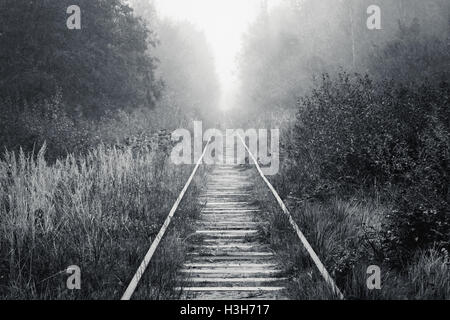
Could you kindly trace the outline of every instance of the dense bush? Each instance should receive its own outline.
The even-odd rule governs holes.
[[[47,159],[52,161],[65,155],[72,152],[77,153],[85,152],[92,146],[96,144],[92,126],[89,121],[81,117],[69,116],[65,110],[60,93],[54,97],[46,100],[39,104],[19,104],[6,101],[0,102],[0,108],[2,111],[0,114],[0,145],[3,149],[2,152],[6,149],[13,151],[25,150],[25,152],[38,151],[46,141],[48,146],[46,155]]]
[[[449,116],[450,88],[448,83],[443,82],[438,85],[423,85],[414,89],[404,86],[397,86],[387,81],[374,83],[369,77],[341,73],[334,79],[326,74],[310,95],[301,100],[296,124],[292,131],[293,141],[289,145],[284,169],[301,175],[291,175],[293,184],[300,187],[296,192],[299,196],[312,196],[323,193],[352,192],[362,187],[380,186],[386,189],[390,186],[398,191],[394,194],[396,207],[385,223],[385,249],[389,256],[401,261],[409,255],[411,250],[421,247],[427,247],[436,242],[449,246],[449,179],[450,125]]]
[[[190,115],[185,113],[178,107],[173,105],[169,97],[164,95],[153,109],[142,107],[132,111],[121,110],[113,112],[108,112],[97,121],[90,120],[80,115],[69,115],[65,110],[66,106],[62,99],[61,94],[57,92],[55,96],[40,103],[13,103],[9,100],[0,101],[0,145],[2,150],[32,152],[36,153],[45,144],[47,145],[45,156],[46,160],[53,162],[57,159],[62,159],[68,154],[85,154],[89,151],[96,148],[100,143],[110,146],[133,145],[137,147],[156,145],[160,144],[161,140],[167,140],[170,131],[180,127],[190,127]],[[165,134],[160,137],[162,130]]]

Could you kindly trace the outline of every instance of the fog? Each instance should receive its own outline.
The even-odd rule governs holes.
[[[404,1],[382,0],[377,1],[357,0],[340,1],[276,0],[223,1],[219,0],[154,0],[156,10],[160,16],[176,22],[187,21],[204,33],[213,53],[214,63],[220,85],[220,96],[217,106],[210,107],[225,110],[236,108],[241,109],[251,109],[251,104],[268,105],[292,104],[301,93],[308,89],[313,77],[325,72],[333,72],[340,68],[369,73],[369,68],[374,68],[373,56],[378,54],[383,46],[397,36],[402,27],[407,28],[416,21],[420,27],[417,36],[426,35],[444,40],[448,34],[448,3],[442,0],[424,1]],[[367,11],[372,4],[380,8],[380,29],[369,30],[366,23],[371,16]]]

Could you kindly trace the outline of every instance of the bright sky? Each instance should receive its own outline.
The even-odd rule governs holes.
[[[246,31],[248,26],[257,15],[261,7],[261,0],[156,0],[156,6],[159,13],[165,17],[177,20],[188,20],[204,31],[214,51],[218,75],[221,81],[223,97],[221,108],[227,108],[230,93],[235,89],[236,83],[234,76],[235,70],[235,61],[236,55],[239,51],[241,38]]]

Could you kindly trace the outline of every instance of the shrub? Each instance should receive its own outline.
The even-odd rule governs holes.
[[[283,173],[297,189],[295,193],[300,197],[325,197],[336,193],[351,194],[361,188],[382,187],[386,189],[392,187],[398,191],[394,198],[395,210],[385,222],[385,254],[394,260],[401,261],[418,248],[428,247],[435,242],[448,246],[449,230],[449,188],[448,164],[450,145],[449,96],[450,88],[448,83],[422,85],[418,89],[401,85],[397,86],[388,81],[374,82],[367,76],[342,73],[335,78],[325,75],[311,94],[300,101],[296,123],[291,132],[292,140],[284,151],[288,156],[283,165]],[[286,174],[294,171],[298,174]]]
[[[35,150],[39,150],[46,141],[47,147],[46,158],[51,161],[63,157],[69,153],[83,153],[89,150],[90,147],[99,143],[93,134],[93,128],[88,121],[80,117],[70,116],[64,111],[65,109],[60,92],[49,100],[45,100],[38,104],[14,104],[6,101],[0,102],[0,107],[2,111],[0,118],[2,126],[0,130],[0,145],[4,148],[15,151],[22,149],[27,153]]]

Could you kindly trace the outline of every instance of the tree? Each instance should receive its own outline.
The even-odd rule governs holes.
[[[156,60],[149,53],[155,45],[150,33],[141,20],[133,16],[131,9],[120,0],[3,0],[0,5],[0,19],[1,23],[0,40],[0,97],[33,102],[49,98],[61,91],[66,111],[73,112],[78,111],[88,116],[98,117],[109,110],[124,109],[131,109],[140,105],[153,106],[159,95],[160,85],[155,77]],[[69,30],[65,24],[69,15],[65,12],[70,5],[78,5],[82,11],[81,30]]]
[[[156,74],[164,81],[164,91],[165,99],[170,101],[170,104],[174,104],[190,117],[214,120],[220,92],[213,52],[204,33],[188,22],[176,22],[166,19],[160,19],[151,1],[143,0],[130,0],[136,16],[142,17],[155,33],[158,40],[158,45],[154,53],[160,63]]]
[[[377,77],[394,77],[408,80],[421,78],[424,74],[419,70],[425,70],[427,77],[443,73],[438,71],[448,69],[449,6],[448,1],[442,0],[432,0],[426,1],[412,0],[401,3],[389,0],[341,0],[301,1],[299,6],[292,2],[286,0],[259,17],[249,29],[244,40],[239,60],[240,73],[242,81],[241,100],[241,108],[252,113],[256,110],[267,112],[271,110],[293,110],[297,100],[311,88],[313,80],[325,72],[333,74],[341,69],[373,74]],[[374,3],[381,8],[382,30],[368,30],[367,25],[367,8]],[[418,36],[414,36],[405,28],[413,23],[415,18],[419,27]]]

